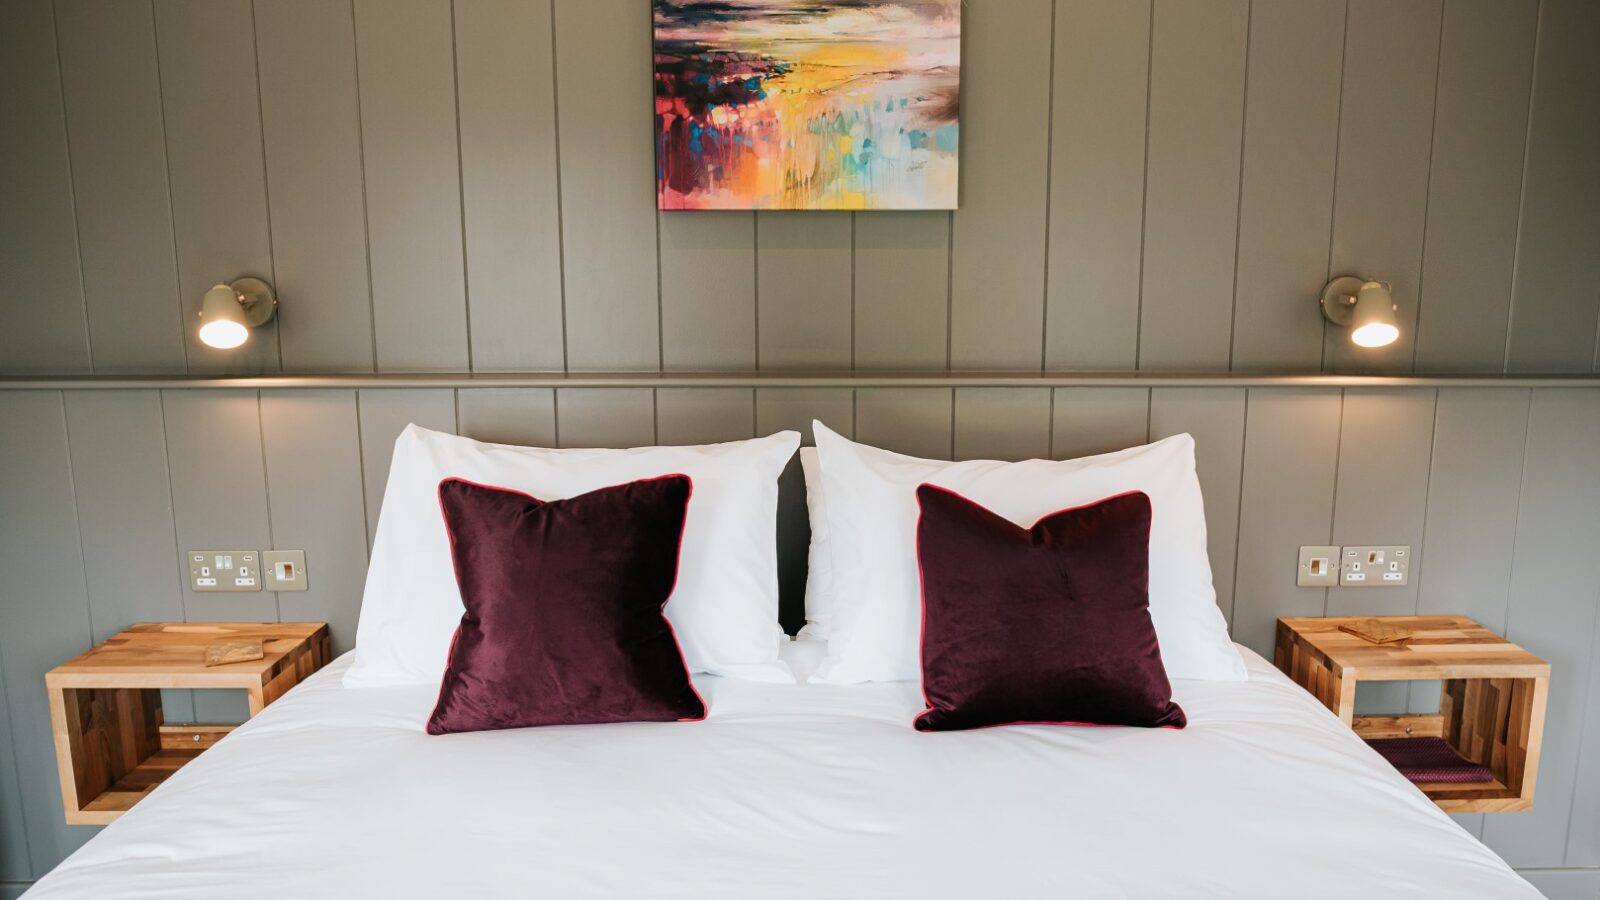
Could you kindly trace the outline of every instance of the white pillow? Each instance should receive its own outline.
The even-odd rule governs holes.
[[[833,609],[832,564],[828,525],[825,512],[817,451],[814,447],[802,447],[799,452],[805,486],[810,532],[804,602],[806,623],[795,638],[802,641],[826,641],[829,637]]]
[[[778,477],[799,444],[799,433],[787,431],[758,439],[702,446],[619,449],[542,449],[483,443],[410,424],[397,439],[372,553],[359,621],[355,660],[343,679],[347,687],[440,681],[445,670],[449,645],[463,612],[437,493],[441,479],[452,477],[523,491],[543,500],[563,499],[603,487],[676,472],[689,476],[693,488],[682,542],[677,584],[665,610],[692,671],[778,682],[794,681],[777,652],[784,633],[779,625],[775,530]]]
[[[836,684],[919,679],[921,597],[915,543],[919,512],[914,490],[924,482],[949,488],[1024,527],[1053,512],[1135,489],[1149,495],[1153,512],[1150,540],[1150,610],[1169,677],[1221,681],[1246,680],[1246,669],[1227,633],[1211,580],[1202,499],[1194,466],[1193,439],[1185,433],[1142,447],[1068,461],[1031,460],[1013,463],[981,460],[954,462],[918,459],[853,442],[814,422],[831,559],[832,616],[828,655],[811,680]]]

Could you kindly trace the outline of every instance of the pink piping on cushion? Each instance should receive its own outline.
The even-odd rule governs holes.
[[[702,714],[698,717],[684,717],[676,720],[682,722],[696,722],[706,720],[709,708],[695,685],[674,626],[664,613],[664,607],[675,592],[682,566],[681,551],[688,520],[690,502],[694,489],[693,478],[685,473],[670,473],[608,486],[614,487],[630,484],[644,483],[682,477],[688,484],[689,494],[686,498],[684,516],[680,526],[677,552],[678,562],[674,570],[674,580],[666,598],[661,605],[660,614],[679,654],[686,681],[702,707]],[[445,484],[453,481],[485,489],[519,495],[543,506],[548,502],[525,492],[501,486],[491,485],[451,475],[440,481],[436,495],[449,540],[453,568],[456,572],[459,590],[460,573],[456,558],[456,539],[444,509],[442,493]],[[459,623],[452,638],[447,660],[447,668],[454,655],[461,628]],[[435,705],[436,710],[443,691],[442,677],[439,692]]]
[[[935,709],[927,692],[927,678],[925,658],[926,616],[925,574],[922,557],[920,537],[924,512],[919,499],[917,523],[914,535],[914,540],[918,572],[919,588],[919,610],[920,614],[918,647],[920,683],[919,688],[924,700],[925,709],[914,718],[913,725]],[[961,495],[949,492],[957,496]]]
[[[917,526],[916,552],[919,581],[919,598],[921,610],[921,622],[919,632],[919,667],[924,675],[920,687],[926,708],[914,718],[914,722],[922,720],[936,709],[927,695],[925,661],[926,606],[925,583],[922,560],[920,535],[923,512],[919,501]],[[1020,725],[1046,725],[1108,728],[1125,726],[1064,720],[1018,720],[1008,722],[988,724],[960,730],[966,731]],[[1144,492],[1137,489],[1131,489],[1096,500],[1059,509],[1040,516],[1025,530],[1029,531],[1040,522],[1060,514],[1082,509],[1125,496]],[[990,508],[954,490],[926,482],[919,487],[926,487],[946,493],[993,513]],[[1154,727],[1181,731],[1178,725],[1161,725]],[[1146,542],[1148,546],[1150,525],[1147,525]],[[1148,596],[1148,565],[1146,575],[1146,592]],[[936,732],[919,730],[919,734]],[[1159,640],[1157,636],[1157,648],[1159,653]]]

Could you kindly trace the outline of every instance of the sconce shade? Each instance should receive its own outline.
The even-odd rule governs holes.
[[[1328,321],[1351,329],[1351,342],[1367,349],[1392,344],[1399,336],[1398,321],[1390,287],[1387,283],[1354,276],[1341,276],[1330,281],[1324,289],[1320,303],[1323,314]]]
[[[227,284],[218,284],[209,290],[203,299],[200,315],[201,321],[199,336],[203,343],[218,349],[231,349],[246,343],[250,331],[243,321],[243,312],[238,294]]]
[[[200,313],[199,339],[207,345],[219,349],[232,349],[240,346],[248,340],[251,329],[264,324],[272,318],[276,307],[276,299],[270,286],[259,278],[245,277],[226,284],[220,283],[212,287],[203,298]]]
[[[1362,285],[1357,297],[1352,316],[1351,341],[1360,347],[1384,347],[1398,339],[1399,330],[1390,290],[1380,282],[1370,281]]]

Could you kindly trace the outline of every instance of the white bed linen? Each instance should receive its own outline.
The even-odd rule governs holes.
[[[1532,898],[1538,893],[1414,789],[1316,703],[1255,655],[1244,650],[1249,682],[1174,682],[1191,724],[1184,730],[1023,726],[944,734],[918,734],[909,723],[922,704],[916,684],[786,685],[696,676],[711,713],[707,722],[575,726],[431,737],[421,731],[435,692],[422,686],[346,690],[338,678],[350,660],[342,657],[186,767],[40,882],[29,900],[69,898],[650,897],[820,898],[825,897],[1338,898],[1371,897]],[[788,653],[819,653],[815,643],[793,645]]]

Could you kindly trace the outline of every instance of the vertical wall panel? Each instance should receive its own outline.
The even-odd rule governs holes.
[[[748,439],[755,436],[755,411],[754,388],[674,388],[656,390],[657,442],[663,445],[692,445]]]
[[[1600,866],[1600,665],[1594,658],[1596,648],[1600,648],[1600,614],[1596,615],[1594,631],[1589,642],[1589,678],[1580,707],[1586,711],[1578,747],[1578,765],[1573,792],[1571,821],[1568,828],[1565,864],[1571,866]],[[1592,870],[1599,878],[1600,870]]]
[[[857,390],[855,418],[857,437],[861,442],[896,452],[925,458],[948,459],[952,452],[953,391],[948,388],[872,388]]]
[[[1512,817],[1488,817],[1483,840],[1514,866],[1557,866],[1563,863],[1578,760],[1579,736],[1585,713],[1585,691],[1596,650],[1591,643],[1600,595],[1600,555],[1595,552],[1594,511],[1600,507],[1600,470],[1595,465],[1595,447],[1600,446],[1600,394],[1594,391],[1551,389],[1534,392],[1530,414],[1511,581],[1506,636],[1551,663],[1553,669],[1535,808]]]
[[[472,361],[474,370],[561,370],[564,366],[562,319],[560,233],[551,9],[548,0],[474,0],[454,4],[461,158],[461,182]]]
[[[1234,587],[1246,418],[1246,390],[1229,388],[1156,388],[1151,391],[1149,433],[1151,441],[1185,432],[1195,437],[1196,467],[1205,505],[1208,552],[1218,603],[1231,622],[1234,608]]]
[[[1498,371],[1503,367],[1516,238],[1538,1],[1452,0],[1443,12],[1434,132],[1415,349],[1417,371]]]
[[[196,391],[168,390],[162,396],[172,488],[173,511],[180,552],[196,549],[260,549],[272,546],[258,397],[255,391]],[[186,559],[173,559],[182,579],[186,621],[278,621],[276,596],[273,592],[243,593],[195,593],[187,588]]]
[[[662,369],[683,371],[752,370],[756,368],[756,269],[755,214],[750,212],[700,212],[666,212],[660,213]]]
[[[1596,235],[1600,233],[1600,103],[1600,54],[1595,53],[1595,35],[1600,34],[1600,5],[1587,0],[1543,0],[1540,7],[1533,87],[1513,283],[1512,310],[1506,364],[1510,371],[1584,371],[1596,367],[1596,320],[1600,307],[1600,253],[1596,253]]]
[[[556,71],[568,363],[573,370],[656,370],[660,365],[657,241],[651,108],[651,20],[645,5],[628,3],[595,3],[590,0],[555,0]]]
[[[1248,0],[1157,0],[1153,9],[1142,295],[1138,363],[1141,369],[1225,370],[1230,350],[1248,18]]]
[[[1322,364],[1323,320],[1314,304],[1325,282],[1332,204],[1345,17],[1345,0],[1314,0],[1310,2],[1252,4],[1242,164],[1231,367],[1238,370],[1317,371]]]
[[[1338,390],[1307,389],[1271,390],[1251,389],[1247,400],[1243,476],[1241,489],[1232,627],[1234,639],[1271,658],[1277,617],[1324,615],[1327,589],[1296,587],[1292,565],[1300,546],[1327,543],[1332,530],[1334,494],[1340,435],[1341,396]]]
[[[254,9],[275,285],[281,298],[276,328],[285,371],[331,372],[371,371],[375,365],[366,234],[366,216],[353,15],[350,5],[317,0],[255,0]]]
[[[449,390],[379,390],[360,390],[357,397],[362,458],[362,471],[367,517],[368,543],[369,549],[378,525],[382,500],[386,487],[395,440],[408,424],[414,423],[425,428],[453,433],[457,430],[456,393]]]
[[[372,293],[378,369],[388,371],[466,370],[469,365],[454,64],[453,32],[449,0],[355,0],[355,18],[362,139],[366,177]]]
[[[1045,368],[1049,370],[1133,369],[1136,365],[1144,212],[1144,186],[1151,12],[1151,0],[1060,0],[1056,3],[1052,109]]]
[[[460,434],[481,441],[529,446],[557,447],[554,390],[546,388],[476,388],[457,390],[457,426]]]
[[[1044,300],[1045,231],[1048,205],[1050,84],[1052,3],[1042,0],[1011,0],[1003,4],[966,4],[963,23],[961,181],[960,209],[953,215],[951,259],[951,363],[957,369],[1038,369],[1042,364],[1041,326]]]
[[[279,614],[282,621],[324,621],[329,623],[333,652],[337,654],[354,647],[357,620],[367,568],[365,513],[361,483],[361,451],[355,391],[265,391],[260,398],[264,460],[269,494],[272,549],[306,549],[307,591],[278,593]]]
[[[1146,388],[1053,388],[1053,410],[1051,420],[1051,455],[1057,459],[1067,459],[1104,453],[1141,445],[1147,442],[1149,432],[1150,390]]]
[[[13,0],[0,6],[0,121],[6,123],[0,134],[0,198],[0,246],[7,248],[6,264],[0,268],[0,372],[81,373],[90,369],[86,316],[78,266],[77,241],[53,7],[49,0]]]
[[[1517,524],[1517,513],[1530,394],[1527,390],[1475,389],[1444,389],[1439,392],[1422,544],[1412,578],[1417,595],[1417,611],[1422,614],[1451,613],[1467,614],[1495,632],[1504,630],[1509,600],[1508,589]]]
[[[87,306],[95,370],[100,373],[168,373],[185,371],[182,310],[177,283],[173,230],[152,9],[144,4],[64,0],[56,5],[62,83],[67,120],[85,302]]]
[[[1325,330],[1325,368],[1336,371],[1410,371],[1413,350],[1427,198],[1441,17],[1440,0],[1406,3],[1383,0],[1349,0],[1331,253],[1331,275],[1353,274],[1392,282],[1400,326],[1400,339],[1385,348],[1358,348],[1350,343],[1348,328],[1330,327]]]
[[[855,215],[854,264],[855,367],[859,369],[899,370],[946,368],[948,350],[950,213],[914,211],[885,211]]]
[[[131,625],[151,621],[182,621],[183,613],[181,558],[176,542],[161,397],[157,391],[71,391],[64,396],[80,532],[83,545],[93,639],[100,642]]]
[[[655,415],[653,390],[646,388],[574,388],[558,390],[556,397],[560,447],[637,447],[655,445]]]
[[[954,399],[954,456],[957,460],[982,459],[1019,460],[1048,457],[1050,453],[1051,390],[1046,388],[957,388]]]
[[[1385,544],[1409,545],[1415,552],[1422,544],[1431,456],[1435,398],[1434,390],[1403,390],[1385,391],[1350,389],[1345,392],[1338,452],[1337,491],[1334,502],[1332,545]],[[1410,615],[1416,610],[1417,580],[1412,578],[1406,586],[1395,588],[1329,588],[1327,615],[1384,614]],[[1412,561],[1414,567],[1420,563],[1420,556]]]
[[[844,212],[776,212],[756,214],[759,366],[768,370],[850,369],[852,356],[852,214]]]
[[[13,736],[16,765],[22,774],[20,788],[33,876],[41,876],[98,830],[64,825],[47,699],[42,683],[42,673],[92,646],[79,538],[62,395],[55,391],[0,392],[0,460],[0,510],[28,510],[27,526],[0,529],[0,572],[7,573],[0,587],[0,662],[5,665],[6,700]]]
[[[219,351],[202,343],[194,326],[204,294],[212,285],[248,274],[275,283],[269,231],[253,19],[249,0],[158,0],[154,3],[161,93],[177,255],[178,289],[186,324],[184,335],[190,372],[247,374],[279,370],[277,327],[273,322],[255,330],[245,346]]]
[[[6,701],[0,709],[0,883],[31,881],[32,875],[15,750],[9,698],[6,688],[3,642],[0,642],[0,700]]]

